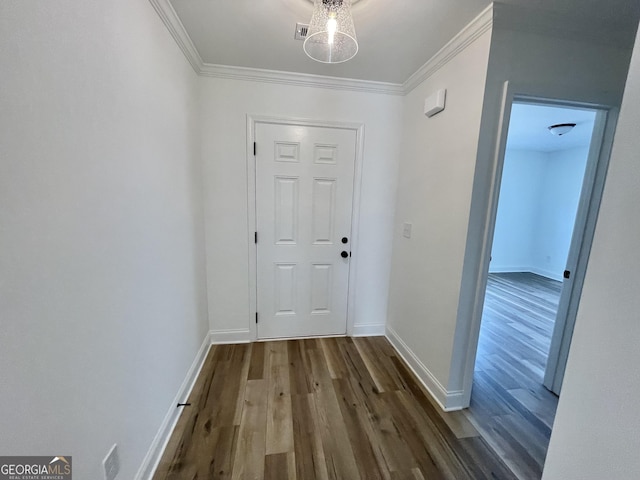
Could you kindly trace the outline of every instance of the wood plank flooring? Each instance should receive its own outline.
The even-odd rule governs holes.
[[[531,274],[490,274],[477,357],[471,407],[463,412],[444,413],[433,404],[385,338],[332,338],[218,346],[212,347],[188,402],[193,404],[184,410],[157,469],[154,480],[238,479],[310,480],[319,479],[507,479],[540,479],[558,399],[541,385],[562,283]]]
[[[481,328],[470,408],[465,413],[483,437],[520,479],[539,479],[541,476],[558,399],[542,385],[545,367],[562,284],[531,273],[504,273],[489,275]]]
[[[154,476],[155,480],[237,479],[312,480],[344,480],[511,479],[516,478],[461,411],[445,414],[431,402],[384,337],[366,338],[330,338],[233,345],[212,346],[189,400],[191,406],[184,409]]]

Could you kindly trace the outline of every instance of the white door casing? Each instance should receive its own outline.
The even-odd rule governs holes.
[[[597,109],[596,120],[592,136],[588,160],[566,265],[566,270],[552,337],[543,383],[545,387],[557,395],[560,394],[578,309],[599,210],[617,121],[617,110]]]
[[[257,240],[256,251],[256,271],[257,337],[262,339],[346,334],[349,292],[350,256],[342,257],[351,253],[353,241],[351,229],[354,191],[354,169],[357,153],[357,129],[282,122],[256,122],[254,126],[255,152],[255,209]]]
[[[449,384],[456,396],[449,406],[453,409],[467,408],[470,404],[479,334],[497,209],[499,191],[512,103],[517,100],[569,107],[587,108],[607,112],[603,142],[600,154],[596,184],[598,191],[603,188],[617,117],[617,108],[613,107],[619,100],[615,95],[605,92],[582,91],[574,85],[565,87],[558,85],[553,86],[553,96],[549,95],[548,86],[504,82],[494,143],[491,147],[489,169],[486,179],[479,180],[472,195],[472,214],[468,231],[474,234],[468,236],[454,343]],[[582,282],[588,259],[589,248],[582,248],[575,270],[573,286]],[[596,201],[587,212],[588,218],[583,240],[591,242],[597,216]],[[573,309],[578,307],[581,285],[579,289],[572,287],[569,314],[574,315]],[[571,336],[563,335],[563,345],[568,348]],[[573,322],[567,322],[567,329],[573,329]]]

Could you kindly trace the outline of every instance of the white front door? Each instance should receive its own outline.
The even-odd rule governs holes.
[[[257,287],[258,338],[267,338],[346,334],[346,329],[354,169],[356,149],[356,131],[347,129],[307,126],[257,123],[255,130],[256,154]]]

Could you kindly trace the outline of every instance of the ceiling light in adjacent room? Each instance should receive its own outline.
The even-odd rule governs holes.
[[[564,123],[560,124],[557,124],[549,126],[548,129],[551,133],[558,136],[562,136],[571,131],[576,125],[575,123]]]
[[[307,35],[303,47],[305,52],[310,58],[323,63],[342,63],[354,57],[358,50],[358,45],[351,12],[351,0],[314,0],[314,8]]]

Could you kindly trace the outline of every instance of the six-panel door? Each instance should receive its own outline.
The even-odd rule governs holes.
[[[258,239],[257,248],[257,309],[259,313],[258,338],[269,338],[340,334],[346,333],[347,308],[354,168],[356,147],[356,131],[334,128],[256,123],[256,206]],[[341,253],[348,252],[345,259]]]

